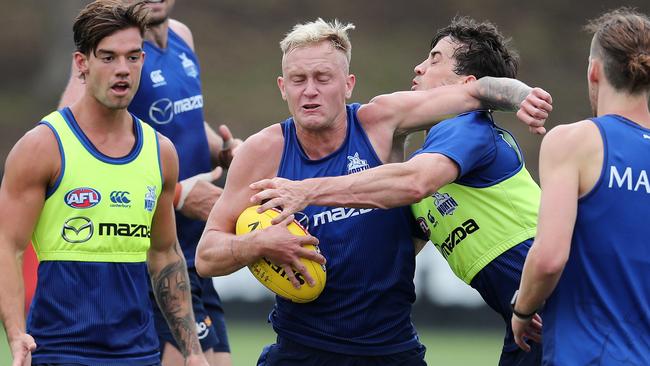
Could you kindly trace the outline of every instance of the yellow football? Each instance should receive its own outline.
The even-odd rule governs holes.
[[[326,270],[325,266],[313,261],[303,258],[301,260],[309,273],[316,283],[313,287],[309,286],[303,276],[294,270],[294,274],[302,286],[297,290],[291,283],[282,267],[273,263],[269,260],[265,258],[261,258],[260,260],[248,266],[249,269],[256,279],[266,287],[276,294],[282,297],[297,303],[304,303],[312,301],[316,299],[324,289],[326,282]],[[236,234],[241,235],[271,226],[271,220],[280,213],[274,209],[267,210],[261,214],[256,211],[259,206],[252,206],[244,210],[240,215],[236,223]],[[286,227],[290,232],[295,235],[303,236],[307,235],[306,230],[295,220]],[[308,249],[314,250],[320,253],[318,246],[308,245],[303,246]]]

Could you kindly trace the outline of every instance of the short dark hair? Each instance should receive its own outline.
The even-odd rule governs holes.
[[[489,22],[479,22],[467,16],[458,16],[452,19],[451,24],[437,31],[431,41],[430,50],[443,38],[449,36],[457,45],[453,55],[456,62],[455,73],[459,75],[474,75],[477,79],[486,76],[515,78],[518,70],[518,55],[513,49],[509,48],[508,41],[497,29],[495,25]]]
[[[139,29],[141,35],[143,36],[145,31],[147,10],[144,6],[144,2],[138,2],[127,6],[122,0],[96,0],[84,7],[76,18],[73,27],[74,40],[77,51],[87,55],[95,52],[97,46],[102,39],[118,31],[129,28],[134,27]]]
[[[605,76],[615,89],[628,91],[633,94],[650,89],[650,18],[631,8],[623,7],[606,13],[595,19],[591,20],[585,28],[594,35],[595,42],[592,46],[592,52],[602,57]]]

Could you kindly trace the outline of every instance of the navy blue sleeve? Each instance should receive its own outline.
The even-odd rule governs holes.
[[[439,153],[449,158],[457,164],[460,171],[458,179],[464,176],[473,170],[492,162],[496,155],[496,148],[493,130],[493,124],[487,112],[469,112],[441,122],[433,127],[429,132],[422,148],[416,151],[413,156],[425,153]]]

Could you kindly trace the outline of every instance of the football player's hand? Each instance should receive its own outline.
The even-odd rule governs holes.
[[[316,283],[300,259],[305,258],[316,262],[320,264],[325,264],[325,258],[319,252],[302,247],[305,245],[318,245],[318,239],[312,235],[301,236],[292,234],[286,227],[294,221],[294,215],[290,215],[279,223],[268,227],[262,230],[263,234],[259,238],[258,245],[260,246],[259,255],[268,259],[273,263],[282,267],[288,278],[295,288],[300,288],[300,283],[294,274],[294,270],[302,274],[305,279],[310,286],[314,286]]]
[[[223,143],[221,148],[217,155],[217,159],[218,165],[224,168],[224,169],[228,169],[230,165],[238,147],[243,144],[242,140],[238,138],[234,138],[229,128],[225,125],[221,125],[218,130],[218,134],[222,137]]]
[[[539,314],[535,314],[530,320],[524,320],[512,314],[511,323],[515,342],[523,351],[529,352],[531,348],[529,344],[525,341],[529,339],[541,344],[542,338],[542,320]]]
[[[31,366],[31,352],[35,350],[36,344],[33,338],[28,334],[22,333],[10,342],[10,348],[12,353],[13,359],[12,366]]]
[[[549,93],[540,88],[533,88],[528,95],[520,105],[520,107],[516,114],[517,118],[529,126],[529,131],[532,133],[541,135],[546,133],[546,130],[543,126],[549,114],[552,110],[552,98]]]
[[[213,183],[221,177],[223,170],[221,167],[217,167],[210,172],[202,173],[178,182],[177,185],[181,185],[181,191],[179,201],[175,208],[185,216],[192,219],[206,221],[214,204],[221,195],[224,190]]]
[[[308,193],[306,190],[301,188],[300,182],[277,177],[275,178],[261,180],[250,185],[251,190],[260,191],[251,197],[251,203],[260,205],[257,211],[260,213],[272,208],[281,208],[281,213],[271,221],[274,224],[281,222],[291,215],[303,209],[309,204]]]

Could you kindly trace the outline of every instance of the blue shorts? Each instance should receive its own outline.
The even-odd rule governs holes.
[[[470,285],[477,290],[487,304],[494,310],[501,315],[506,325],[506,333],[504,339],[504,344],[499,364],[500,366],[521,365],[537,366],[541,365],[542,355],[542,345],[530,340],[531,352],[525,352],[516,345],[511,327],[511,320],[512,314],[510,306],[510,302],[514,293],[519,287],[523,266],[528,252],[533,243],[533,239],[528,239],[506,251],[483,268],[473,279]]]
[[[313,348],[291,341],[286,338],[278,336],[276,343],[265,347],[257,362],[257,366],[312,366],[325,365],[348,366],[426,366],[425,358],[426,348],[422,345],[410,350],[389,355],[375,356],[354,356],[330,352]]]
[[[211,278],[201,278],[197,273],[195,267],[188,267],[188,273],[190,281],[194,315],[197,323],[197,332],[203,351],[206,351],[211,349],[215,352],[230,352],[224,314],[219,297],[215,289]],[[169,343],[178,349],[177,345],[163,315],[159,310],[158,306],[154,306],[154,320],[160,344],[162,358],[165,343]],[[152,300],[155,305],[155,300],[152,293]]]

